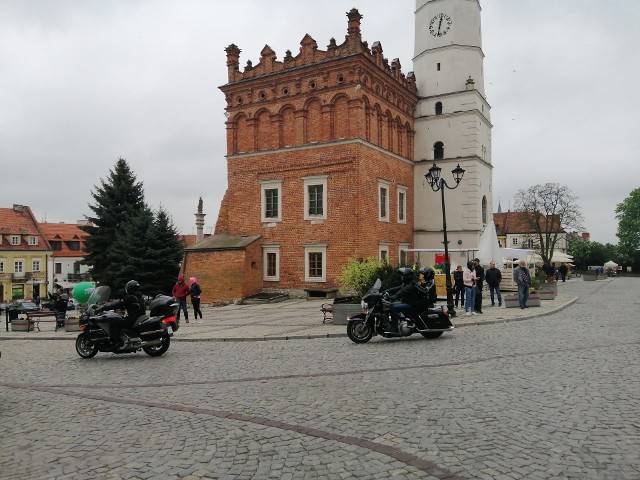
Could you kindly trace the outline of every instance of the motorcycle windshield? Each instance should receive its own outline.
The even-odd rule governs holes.
[[[374,284],[371,288],[369,292],[370,293],[379,293],[382,283],[380,278],[377,278]]]
[[[106,286],[99,286],[94,289],[87,301],[87,307],[95,304],[99,304],[105,302],[109,300],[111,291],[110,287]]]

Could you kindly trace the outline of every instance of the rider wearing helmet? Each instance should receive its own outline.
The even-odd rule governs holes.
[[[390,308],[392,324],[391,325],[391,333],[398,333],[398,321],[400,312],[407,314],[412,312],[424,302],[426,291],[419,287],[414,280],[414,273],[411,268],[401,267],[398,270],[402,282],[401,286],[391,290],[395,293],[390,298],[393,302]]]
[[[435,283],[435,272],[432,268],[426,267],[422,267],[419,271],[422,277],[419,287],[424,291],[426,296],[428,300],[428,305],[434,305],[437,300],[437,295]]]
[[[138,318],[146,313],[145,302],[140,290],[140,284],[134,280],[130,280],[125,287],[125,296],[119,300],[110,302],[97,309],[97,313],[108,310],[125,309],[127,313],[126,317],[122,317],[122,319],[115,322],[114,328],[111,329],[110,336],[112,340],[117,342],[120,339],[119,334],[121,329],[130,327]]]

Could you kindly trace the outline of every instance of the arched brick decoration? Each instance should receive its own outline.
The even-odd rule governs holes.
[[[250,152],[254,150],[254,137],[253,126],[250,126],[248,118],[243,114],[239,114],[236,118],[235,122],[236,124],[236,152]]]
[[[336,139],[349,137],[349,110],[347,98],[346,96],[340,96],[334,100],[333,127],[334,136]]]
[[[281,124],[281,146],[285,147],[292,146],[296,144],[295,128],[295,112],[293,107],[289,105],[283,108],[281,112],[282,121]]]
[[[308,102],[306,106],[305,129],[305,143],[316,142],[321,141],[321,106],[319,100],[314,98]]]
[[[271,131],[271,127],[270,114],[267,110],[262,110],[256,115],[257,123],[257,150],[267,150],[273,148],[272,144],[272,140],[274,136]]]

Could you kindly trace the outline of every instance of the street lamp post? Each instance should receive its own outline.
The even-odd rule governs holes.
[[[437,192],[439,190],[441,194],[443,232],[443,239],[445,258],[446,292],[447,298],[447,305],[449,313],[452,317],[456,316],[453,301],[453,292],[450,269],[447,232],[446,217],[445,200],[444,193],[445,187],[452,190],[458,187],[463,177],[465,170],[458,164],[456,168],[451,171],[456,185],[451,188],[441,176],[441,168],[434,163],[425,177],[433,191]]]

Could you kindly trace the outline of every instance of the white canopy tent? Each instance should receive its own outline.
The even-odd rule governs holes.
[[[618,268],[618,264],[612,261],[609,261],[603,264],[604,268],[607,269],[617,270]]]
[[[573,258],[572,256],[562,252],[556,251],[554,251],[554,253],[551,259],[551,263],[571,263],[573,262]]]

